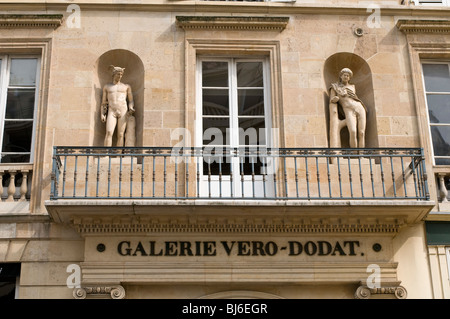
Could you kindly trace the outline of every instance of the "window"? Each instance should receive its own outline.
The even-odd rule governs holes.
[[[21,263],[0,263],[0,301],[5,301],[9,300],[16,299],[18,294],[19,282],[21,267]]]
[[[0,163],[30,163],[33,159],[32,149],[34,140],[35,120],[39,81],[38,72],[40,68],[40,61],[38,57],[30,56],[0,55]]]
[[[215,155],[219,149],[219,156],[203,157],[201,173],[204,187],[201,195],[211,195],[215,197],[254,196],[268,196],[268,193],[262,194],[263,191],[270,192],[263,184],[267,175],[267,164],[260,155],[251,156],[256,152],[270,146],[270,129],[271,125],[269,101],[268,77],[269,69],[266,59],[208,58],[201,58],[198,62],[197,114],[201,114],[197,121],[197,146],[205,147],[205,154]],[[228,150],[239,150],[237,156]]]
[[[428,120],[431,136],[433,148],[433,153],[435,165],[450,165],[450,63],[446,62],[422,62],[424,83],[428,113]]]

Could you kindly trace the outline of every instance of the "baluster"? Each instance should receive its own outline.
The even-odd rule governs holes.
[[[19,201],[26,201],[26,195],[28,191],[28,186],[27,179],[28,171],[22,171],[22,183],[20,189],[20,197]]]
[[[14,201],[15,187],[15,179],[16,171],[9,171],[10,175],[10,180],[9,185],[7,190],[8,194],[8,198],[6,200],[7,202],[11,202]]]
[[[3,192],[4,191],[3,184],[3,180],[4,172],[2,172],[4,171],[0,172],[0,201],[2,200]]]
[[[444,174],[440,174],[439,176],[440,192],[440,198],[442,202],[448,202],[447,195],[448,195],[448,191],[445,184],[445,176]]]

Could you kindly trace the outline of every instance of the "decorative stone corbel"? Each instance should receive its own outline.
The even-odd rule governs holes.
[[[115,285],[113,286],[92,286],[76,288],[73,291],[73,297],[76,299],[86,299],[87,296],[90,295],[94,297],[102,297],[102,295],[109,295],[113,299],[125,299],[125,289],[120,285]]]
[[[357,288],[355,295],[355,299],[370,299],[374,295],[393,295],[397,299],[407,299],[407,292],[405,288],[399,285],[387,285],[380,287],[370,288],[366,285],[362,285]]]

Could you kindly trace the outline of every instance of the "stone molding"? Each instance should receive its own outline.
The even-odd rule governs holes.
[[[377,295],[392,295],[397,299],[407,299],[407,292],[404,287],[394,283],[391,285],[387,285],[380,287],[369,288],[368,286],[364,285],[359,286],[356,291],[355,296],[356,299],[369,299]]]
[[[52,14],[54,15],[47,14],[43,15],[21,14],[0,14],[0,28],[50,28],[55,29],[62,25],[63,15],[59,14]]]
[[[86,299],[88,295],[98,297],[105,297],[109,294],[112,299],[124,299],[126,294],[125,293],[125,289],[120,285],[113,285],[109,286],[101,285],[96,286],[89,286],[77,288],[73,289],[73,297],[76,299]]]
[[[406,223],[400,219],[356,217],[352,218],[334,218],[330,217],[314,218],[290,218],[249,216],[242,218],[233,216],[225,217],[199,217],[195,218],[171,217],[152,218],[143,216],[125,217],[119,217],[115,218],[110,216],[101,218],[89,217],[74,219],[73,223],[77,231],[83,235],[120,234],[177,233],[248,233],[311,234],[328,234],[332,233],[363,234],[375,233],[382,234],[393,234],[398,233],[400,229]]]
[[[276,31],[280,32],[285,29],[289,20],[289,17],[246,17],[230,16],[226,17],[214,16],[177,16],[176,19],[178,26],[185,30],[196,29],[200,29],[239,30],[249,30],[272,31]]]
[[[294,284],[323,284],[340,283],[353,284],[364,283],[368,275],[367,270],[368,262],[298,262],[292,261],[240,262],[213,261],[199,262],[185,262],[178,260],[170,262],[158,262],[144,261],[138,262],[126,261],[122,262],[106,261],[86,261],[81,263],[83,278],[83,284],[87,287],[108,286],[110,282],[133,284],[193,284],[209,282],[220,283],[235,283]],[[376,262],[380,269],[380,283],[393,283],[388,286],[397,287],[397,270],[398,264],[393,262]],[[106,284],[100,285],[101,281]]]
[[[446,34],[450,33],[450,20],[406,20],[400,19],[396,24],[398,29],[403,32],[408,34],[413,33],[427,33]]]

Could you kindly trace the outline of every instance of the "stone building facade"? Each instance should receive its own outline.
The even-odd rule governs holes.
[[[0,205],[0,293],[7,298],[293,298],[448,298],[450,294],[450,208],[448,201],[450,171],[449,134],[450,80],[450,8],[447,1],[315,1],[189,1],[185,0],[81,1],[17,1],[0,4],[0,80],[2,201]],[[350,114],[330,99],[330,86],[340,80],[340,71],[346,67],[352,71],[351,83],[365,109],[365,119],[356,116],[362,148],[351,145]],[[124,142],[106,146],[107,125],[118,128],[127,118]],[[339,124],[339,131],[333,131],[333,117]]]

